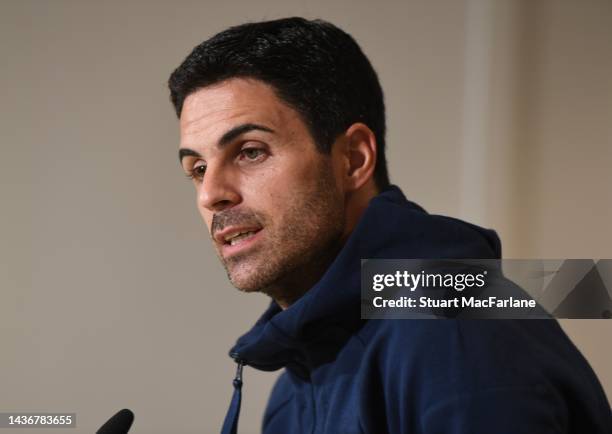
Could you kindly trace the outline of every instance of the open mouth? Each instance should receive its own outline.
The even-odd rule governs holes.
[[[250,230],[242,232],[225,237],[225,244],[228,245],[234,246],[242,243],[253,237],[257,233],[262,229],[258,229],[256,230]]]
[[[258,240],[261,239],[261,234],[263,227],[259,225],[245,225],[239,226],[237,225],[224,228],[223,230],[217,232],[214,237],[218,247],[222,252],[222,255],[226,258],[235,255],[239,253],[244,254],[258,243]]]

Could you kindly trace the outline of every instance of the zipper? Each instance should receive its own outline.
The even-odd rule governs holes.
[[[233,354],[231,355],[237,363],[236,373],[233,382],[234,392],[222,427],[221,434],[237,434],[237,429],[241,404],[242,394],[242,388],[243,382],[242,378],[243,368],[246,363],[240,358],[238,354]]]

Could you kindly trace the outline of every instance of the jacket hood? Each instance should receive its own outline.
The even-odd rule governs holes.
[[[285,311],[273,301],[251,330],[240,338],[230,352],[230,356],[258,369],[269,371],[288,366],[305,372],[333,356],[335,348],[363,324],[360,309],[360,268],[362,259],[425,259],[448,258],[464,259],[501,258],[501,243],[495,232],[453,218],[428,214],[423,208],[407,199],[398,187],[391,186],[372,199],[360,220],[337,257],[318,283]]]

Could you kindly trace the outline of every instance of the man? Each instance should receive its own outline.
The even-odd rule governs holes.
[[[231,27],[199,45],[172,74],[169,83],[172,101],[180,119],[181,141],[179,154],[182,167],[195,185],[199,210],[211,234],[213,243],[233,285],[244,291],[262,291],[274,300],[252,329],[240,339],[230,353],[239,365],[235,393],[222,433],[237,432],[242,364],[269,371],[285,368],[270,397],[263,423],[264,433],[602,433],[611,431],[609,404],[593,372],[554,321],[360,320],[360,262],[362,258],[500,258],[501,246],[495,233],[451,218],[429,215],[389,182],[385,159],[385,117],[382,91],[375,72],[353,38],[330,23],[293,18]]]

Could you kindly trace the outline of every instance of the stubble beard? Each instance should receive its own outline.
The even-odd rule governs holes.
[[[257,218],[263,225],[265,233],[265,244],[243,255],[236,255],[227,259],[221,258],[229,279],[237,289],[247,292],[263,292],[276,300],[279,304],[288,306],[297,300],[321,278],[342,247],[345,224],[345,214],[343,198],[337,189],[330,164],[322,164],[321,173],[317,174],[317,183],[292,195],[293,201],[289,203],[283,219],[271,225],[271,219],[264,215],[256,214]]]

